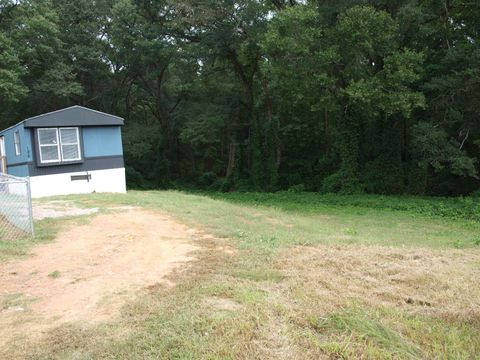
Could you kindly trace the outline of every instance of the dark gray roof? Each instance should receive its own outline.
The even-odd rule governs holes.
[[[29,118],[23,121],[26,128],[72,126],[120,126],[124,124],[123,118],[76,105],[74,106],[59,110],[44,114]]]

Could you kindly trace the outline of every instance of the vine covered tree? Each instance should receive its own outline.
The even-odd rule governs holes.
[[[74,2],[62,0],[0,0],[0,127],[6,127],[23,118],[77,103],[125,117],[124,141],[129,185],[140,187],[192,186],[226,191],[241,190],[272,191],[284,189],[349,193],[358,193],[455,195],[472,193],[480,188],[478,173],[480,150],[480,3],[466,0],[426,1],[344,0],[340,1],[312,0],[172,0],[150,1],[128,0],[82,0]]]

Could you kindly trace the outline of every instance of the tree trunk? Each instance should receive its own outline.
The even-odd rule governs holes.
[[[273,133],[273,138],[275,149],[275,164],[278,171],[279,166],[280,168],[282,154],[281,149],[281,144],[278,132],[278,122],[274,123],[273,114],[273,107],[269,91],[268,85],[268,81],[265,77],[262,82],[266,99],[266,112],[268,121]]]
[[[230,178],[232,174],[235,167],[236,151],[236,144],[233,142],[232,142],[229,147],[228,158],[228,163],[226,173],[226,177],[229,178]]]

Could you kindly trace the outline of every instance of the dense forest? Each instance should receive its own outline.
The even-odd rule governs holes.
[[[480,2],[475,0],[50,0],[0,0],[0,129],[27,117],[77,104],[125,117],[124,147],[128,181],[131,187],[157,188],[186,186],[225,191],[243,190],[266,191],[284,190],[353,193],[456,195],[479,192],[480,122]]]

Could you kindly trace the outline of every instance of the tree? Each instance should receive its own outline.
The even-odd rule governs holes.
[[[171,0],[151,1],[129,0],[81,0],[74,2],[63,0],[0,0],[0,112],[4,127],[26,117],[73,104],[81,104],[125,117],[124,148],[129,183],[140,187],[196,186],[214,189],[271,191],[290,188],[329,192],[407,193],[441,195],[467,194],[479,188],[480,131],[478,97],[480,90],[480,6],[470,0],[423,1],[349,0]]]
[[[10,40],[4,33],[0,33],[0,106],[4,108],[14,103],[16,103],[27,93],[27,89],[24,85],[21,79],[21,76],[23,72],[19,60]]]

